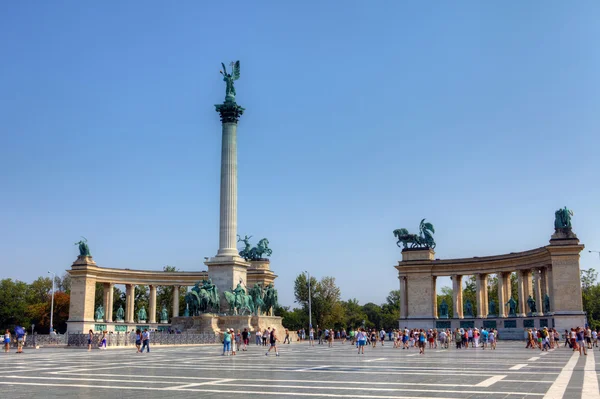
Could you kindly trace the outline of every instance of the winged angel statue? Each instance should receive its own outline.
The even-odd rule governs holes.
[[[221,63],[223,69],[219,72],[223,75],[223,79],[226,83],[226,101],[230,100],[235,102],[235,97],[236,93],[234,85],[234,81],[240,79],[240,62],[239,60],[234,63],[231,63],[231,73],[227,73],[227,71],[224,63]]]

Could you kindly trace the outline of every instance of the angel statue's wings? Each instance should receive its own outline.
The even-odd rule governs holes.
[[[228,75],[227,74],[226,68],[224,63],[220,63],[222,64],[222,68],[223,68],[222,72],[224,75]]]
[[[234,80],[238,80],[240,77],[240,62],[239,60],[235,62],[232,68],[232,72],[231,75],[233,79]]]

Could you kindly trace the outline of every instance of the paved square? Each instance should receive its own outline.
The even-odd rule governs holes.
[[[364,355],[357,355],[355,347],[335,342],[333,349],[319,344],[312,348],[303,343],[281,346],[281,357],[265,356],[265,348],[251,345],[248,352],[239,352],[236,356],[222,357],[220,346],[166,347],[154,346],[150,354],[136,354],[135,348],[86,351],[73,349],[50,349],[30,350],[22,355],[0,353],[0,398],[94,398],[99,396],[125,398],[205,398],[218,396],[259,398],[273,397],[350,398],[558,398],[600,398],[598,390],[598,369],[595,360],[600,351],[583,356],[563,348],[547,352],[523,349],[524,344],[515,342],[500,342],[496,351],[476,349],[427,350],[423,357],[415,348],[409,350],[395,349],[389,344],[372,349],[367,347]]]

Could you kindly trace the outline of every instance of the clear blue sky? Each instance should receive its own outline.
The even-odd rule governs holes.
[[[402,226],[414,232],[424,216],[436,226],[437,258],[491,255],[545,246],[553,231],[554,210],[566,205],[575,211],[574,230],[586,246],[581,267],[600,267],[599,257],[586,251],[600,248],[599,169],[600,72],[600,3],[594,1],[460,2],[349,1],[267,2],[148,1],[102,2],[31,1],[4,3],[0,15],[0,275],[30,281],[50,270],[62,274],[76,258],[79,236],[86,236],[96,261],[100,266],[157,270],[168,264],[184,270],[204,270],[203,257],[215,255],[218,247],[220,124],[214,105],[224,99],[224,85],[218,73],[221,61],[242,60],[237,101],[247,109],[239,124],[239,233],[269,238],[273,249],[272,264],[283,305],[293,305],[293,280],[303,269],[318,277],[334,275],[344,297],[382,303],[390,290],[399,288],[395,266],[401,255],[391,231]]]

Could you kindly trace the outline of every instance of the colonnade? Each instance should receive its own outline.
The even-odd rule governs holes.
[[[476,313],[471,316],[476,318],[499,317],[504,318],[509,317],[509,310],[508,303],[512,297],[511,280],[511,272],[502,271],[495,273],[476,273]],[[537,317],[552,312],[552,305],[548,310],[544,300],[547,294],[552,304],[552,270],[551,266],[516,270],[518,286],[516,317],[525,317],[531,313],[527,302],[530,295],[535,300]],[[453,318],[461,319],[465,317],[462,286],[463,280],[463,275],[451,275],[453,286]],[[489,314],[488,278],[490,274],[496,274],[498,296],[494,314]],[[433,317],[437,319],[437,301],[433,301],[434,306]],[[402,294],[406,292],[401,281],[400,288]],[[432,276],[433,280],[438,276]],[[491,298],[494,302],[497,298]]]
[[[114,296],[114,283],[103,283],[103,306],[105,310],[104,322],[113,322],[114,320],[113,314]],[[126,290],[126,303],[124,311],[124,323],[135,323],[136,319],[135,310],[135,284],[125,284]],[[156,299],[157,291],[157,285],[149,285],[149,308],[147,312],[148,316],[147,322],[151,324],[156,323],[157,307]],[[179,299],[180,285],[173,285],[172,317],[179,317]]]

